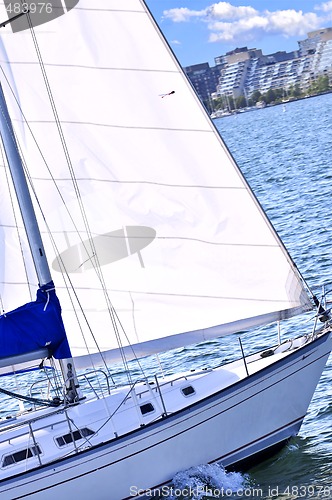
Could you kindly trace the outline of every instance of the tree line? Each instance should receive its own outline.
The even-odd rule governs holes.
[[[332,85],[330,85],[328,76],[324,75],[312,80],[308,88],[306,88],[304,92],[298,84],[293,85],[284,90],[284,88],[270,89],[265,93],[261,93],[259,90],[255,91],[247,98],[243,95],[236,98],[229,96],[221,96],[213,100],[213,103],[205,103],[208,109],[213,107],[213,111],[226,109],[226,110],[231,111],[243,108],[255,106],[259,103],[267,105],[276,104],[290,100],[300,99],[306,97],[316,95],[327,92],[332,91]]]

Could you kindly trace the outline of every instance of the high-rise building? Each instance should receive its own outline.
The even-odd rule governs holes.
[[[201,100],[206,106],[209,110],[210,106],[211,94],[215,93],[219,79],[220,73],[220,69],[219,65],[212,67],[207,62],[183,68],[185,71]]]
[[[241,96],[249,97],[254,91],[266,92],[270,89],[282,88],[285,92],[296,85],[305,90],[316,77],[323,75],[327,75],[332,83],[332,27],[309,32],[307,38],[298,42],[299,49],[288,53],[281,51],[267,55],[263,55],[261,49],[243,47],[235,49],[215,58],[216,66],[210,67],[208,63],[199,64],[185,68],[186,72],[202,101],[208,105],[211,101],[211,94],[216,94],[220,96],[231,96],[235,98]]]

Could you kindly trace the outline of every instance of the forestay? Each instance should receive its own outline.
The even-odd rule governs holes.
[[[53,20],[34,28],[37,46],[28,29],[13,34],[8,24],[1,32],[1,80],[21,149],[38,202],[36,209],[73,356],[96,351],[96,339],[102,351],[119,347],[113,328],[114,315],[110,313],[114,306],[122,326],[118,332],[122,345],[142,343],[138,353],[142,355],[214,337],[294,315],[311,307],[297,271],[180,68],[142,2],[138,0],[80,0],[75,8]],[[5,251],[1,253],[1,297],[3,309],[7,311],[32,299],[37,285],[30,268],[11,261],[17,233],[8,208],[0,211],[1,236]],[[11,206],[6,189],[2,185],[1,204]],[[1,19],[6,19],[6,11],[1,7]],[[25,241],[20,230],[22,244],[26,255]]]

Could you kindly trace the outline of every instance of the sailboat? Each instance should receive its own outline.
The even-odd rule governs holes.
[[[91,498],[119,500],[137,497],[168,483],[176,472],[199,464],[216,462],[235,468],[272,453],[297,434],[331,350],[331,320],[324,293],[318,299],[308,287],[191,86],[143,0],[79,0],[42,4],[7,2],[1,6],[2,25],[0,45],[1,71],[0,116],[2,141],[0,234],[1,242],[0,390],[10,407],[18,399],[22,408],[0,420],[0,500],[19,498]],[[161,376],[157,354],[227,335],[231,344],[243,331],[309,312],[315,319],[306,332],[301,326],[294,339],[273,339],[270,346],[247,355],[240,342],[238,359],[222,363],[224,353],[220,353],[220,366]],[[155,376],[131,374],[129,362],[150,356],[155,360]],[[123,361],[129,379],[121,384],[113,371]],[[16,387],[21,377],[25,380],[23,391]],[[4,380],[14,380],[9,389]]]

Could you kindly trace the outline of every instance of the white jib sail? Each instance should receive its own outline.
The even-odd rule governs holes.
[[[258,204],[144,5],[140,0],[80,0],[74,8],[53,20],[35,27],[32,35],[28,29],[13,33],[9,24],[1,30],[1,80],[17,136],[43,216],[39,215],[45,245],[72,350],[74,356],[96,351],[96,339],[102,351],[119,347],[109,310],[111,301],[126,333],[119,332],[123,345],[142,343],[139,355],[155,352],[225,334],[296,314],[311,307],[296,269]],[[0,290],[3,310],[9,310],[30,299],[23,282],[27,281],[21,266],[13,262],[13,220],[8,224],[5,208],[0,213],[2,240]],[[37,285],[28,266],[30,288]],[[5,205],[7,189],[0,201]],[[7,19],[2,5],[1,18]],[[47,224],[54,241],[48,237]],[[72,285],[76,293],[67,288]]]

